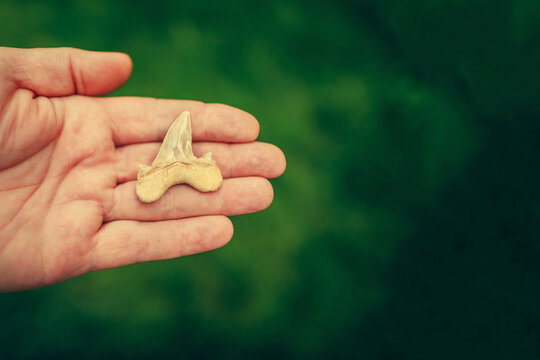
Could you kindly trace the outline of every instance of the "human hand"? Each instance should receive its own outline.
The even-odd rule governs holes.
[[[146,261],[172,258],[211,250],[226,244],[233,235],[233,227],[227,216],[256,212],[269,206],[273,198],[273,189],[266,179],[281,175],[286,167],[283,153],[275,146],[254,141],[258,136],[259,124],[249,113],[224,105],[188,101],[130,97],[93,97],[113,91],[129,78],[132,67],[131,60],[125,54],[94,52],[66,48],[56,49],[16,49],[0,48],[0,291],[13,291],[48,285],[92,271]],[[148,204],[139,201],[134,193],[138,164],[149,164],[157,153],[167,129],[178,115],[185,110],[191,111],[194,153],[198,156],[211,151],[225,179],[221,188],[214,193],[201,193],[186,185],[173,186],[159,201]]]

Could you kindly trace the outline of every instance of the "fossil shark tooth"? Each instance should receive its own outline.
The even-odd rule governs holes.
[[[150,166],[141,164],[137,175],[136,194],[141,201],[147,203],[158,200],[171,186],[185,183],[202,192],[215,191],[221,186],[223,179],[220,171],[210,152],[198,158],[193,154],[192,147],[191,121],[189,112],[185,111],[173,122],[164,139],[158,154]]]

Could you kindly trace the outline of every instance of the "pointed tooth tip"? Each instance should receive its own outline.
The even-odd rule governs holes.
[[[187,121],[187,122],[191,123],[190,115],[189,111],[184,111],[177,117],[173,123],[174,125],[174,123]]]

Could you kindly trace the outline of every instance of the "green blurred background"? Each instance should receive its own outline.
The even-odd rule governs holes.
[[[276,199],[268,211],[233,218],[236,233],[231,243],[220,250],[179,259],[142,264],[89,274],[48,288],[0,295],[0,358],[96,358],[100,357],[135,358],[161,357],[196,358],[525,359],[540,359],[540,176],[538,160],[540,131],[540,2],[533,0],[499,1],[456,0],[322,1],[122,1],[88,0],[45,2],[0,0],[0,45],[17,47],[64,46],[128,52],[134,60],[134,73],[128,84],[115,94],[201,100],[229,104],[253,113],[261,123],[261,140],[275,143],[285,151],[289,166],[284,176],[273,181]]]

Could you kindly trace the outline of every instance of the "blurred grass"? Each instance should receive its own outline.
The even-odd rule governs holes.
[[[236,233],[232,242],[218,251],[174,260],[142,264],[91,274],[43,289],[0,295],[0,357],[80,358],[173,356],[185,358],[335,358],[391,359],[540,358],[539,175],[538,160],[540,73],[540,4],[535,1],[355,1],[198,2],[194,1],[4,1],[0,1],[0,45],[18,47],[69,46],[98,50],[126,51],[136,64],[130,82],[115,94],[188,99],[227,103],[253,113],[261,123],[261,140],[278,144],[287,154],[288,168],[284,176],[273,181],[276,201],[266,212],[233,218]]]

